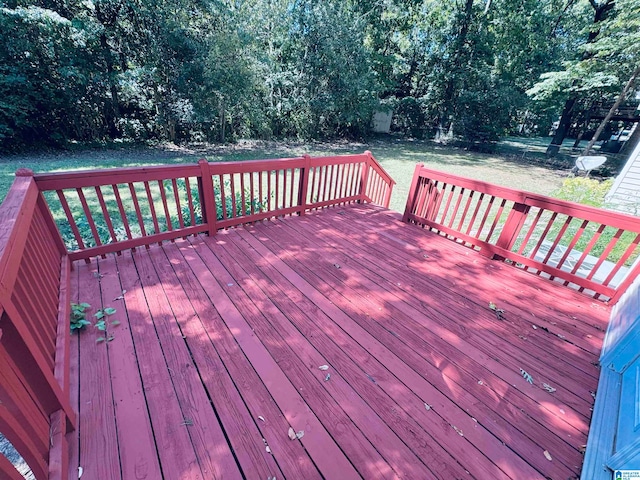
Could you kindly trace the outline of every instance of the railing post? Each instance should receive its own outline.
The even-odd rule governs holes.
[[[371,159],[368,156],[367,159],[363,164],[363,168],[361,174],[361,178],[359,188],[359,195],[360,199],[357,201],[360,203],[366,202],[367,198],[366,191],[368,180]]]
[[[415,206],[415,198],[417,191],[418,183],[420,176],[420,171],[424,166],[424,164],[418,163],[415,168],[414,173],[409,191],[404,213],[403,218],[403,222],[408,222],[409,216],[413,210]]]
[[[298,206],[299,208],[298,215],[304,216],[307,208],[308,187],[309,179],[309,172],[311,164],[311,159],[310,155],[306,154],[303,157],[305,161],[304,165],[301,169],[300,176],[300,180],[298,192]]]
[[[201,159],[198,161],[201,171],[201,175],[198,179],[198,190],[200,198],[200,202],[203,222],[207,224],[208,228],[207,234],[210,236],[216,235],[217,230],[216,226],[217,214],[215,206],[214,193],[212,179],[210,172],[209,164],[206,159]]]
[[[510,212],[498,239],[495,245],[506,250],[511,250],[516,241],[521,230],[526,220],[530,207],[530,206],[523,203],[515,202]]]

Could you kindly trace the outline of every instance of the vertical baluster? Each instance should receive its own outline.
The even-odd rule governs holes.
[[[279,187],[280,183],[280,172],[279,170],[275,170],[275,210],[279,210],[280,200],[279,195],[280,191]]]
[[[506,204],[506,199],[502,199],[499,206],[498,211],[497,211],[493,222],[489,232],[485,240],[486,242],[490,242],[491,237],[494,231],[498,225]]]
[[[457,228],[458,231],[462,232],[462,229],[469,209],[473,199],[473,197],[476,192],[470,189],[467,201],[463,210],[461,218]]]
[[[247,214],[246,209],[246,204],[245,183],[244,178],[245,174],[244,173],[240,173],[241,193],[241,201],[242,203],[240,215],[243,216]]]
[[[493,207],[493,204],[496,198],[495,196],[491,196],[486,206],[484,207],[485,209],[483,217],[476,233],[475,238],[481,239],[480,238],[480,237],[484,228],[484,226]]]
[[[141,212],[141,210],[137,196],[137,194],[133,183],[128,183],[129,190],[133,201],[136,214],[142,237],[147,236],[146,230]],[[148,244],[146,247],[148,248]]]
[[[188,176],[184,178],[187,196],[187,200],[188,204],[191,223],[191,227],[196,225],[195,211],[193,203],[193,199],[192,195],[190,181]]]
[[[271,204],[271,198],[272,194],[271,187],[271,183],[272,171],[269,170],[267,173],[267,191],[268,195],[267,200],[268,211],[272,211]]]
[[[174,194],[174,200],[176,208],[178,218],[179,226],[183,230],[185,227],[181,206],[179,192],[176,178],[172,178],[171,181]]]
[[[222,210],[222,215],[224,221],[228,218],[226,204],[227,206],[227,201],[225,192],[224,183],[224,179],[222,174],[221,174],[217,177],[219,177],[220,191],[220,199]]]
[[[250,178],[250,214],[253,215],[255,214],[255,204],[254,183],[254,172],[250,172],[249,175],[250,175],[249,180]]]
[[[230,218],[235,218],[237,215],[236,195],[235,186],[235,177],[234,173],[229,175],[230,179],[230,194],[231,198],[232,212],[230,216]]]
[[[461,202],[465,192],[465,188],[461,188],[461,189],[458,193],[457,199],[456,202],[448,227],[452,228],[453,224],[455,221]]]
[[[637,234],[633,242],[628,246],[621,258],[617,261],[615,266],[610,272],[602,283],[603,286],[608,286],[613,279],[634,252],[638,246],[640,242],[640,234]]]
[[[556,218],[558,214],[557,212],[553,212],[551,216],[544,229],[542,234],[538,240],[535,247],[529,255],[529,258],[533,259],[539,250],[543,243]],[[525,270],[529,270],[529,268],[525,266]]]
[[[291,170],[290,189],[289,196],[289,206],[292,207],[294,206],[294,193],[294,186],[296,185],[300,185],[300,179],[299,178],[297,182],[295,179],[295,175],[296,169],[292,168]],[[299,177],[300,175],[301,169],[297,169],[298,173]],[[290,213],[290,216],[294,214]]]
[[[164,180],[158,180],[158,186],[160,193],[167,226],[168,231],[173,231],[173,226],[170,217],[167,200],[166,193],[164,185]]]
[[[101,246],[102,244],[97,229],[87,202],[84,194],[82,188],[76,188],[76,191],[80,200],[85,216],[89,224],[96,246]],[[106,258],[106,256],[102,254],[102,258]]]
[[[264,203],[263,190],[263,172],[261,171],[259,172],[258,173],[258,179],[259,201],[259,211],[261,214],[264,210],[264,206],[263,201]]]
[[[112,184],[111,187],[113,191],[116,202],[122,222],[126,233],[127,239],[132,239],[132,235],[127,217],[121,197],[117,184]]]
[[[95,186],[95,190],[106,224],[112,240],[114,243],[118,241],[114,229],[111,218],[105,203],[101,188],[100,186]],[[118,251],[117,253],[119,254],[122,252]]]
[[[62,190],[55,190],[62,207],[73,233],[79,249],[81,250],[85,249],[85,245],[82,238],[76,223],[72,215],[64,193]]]

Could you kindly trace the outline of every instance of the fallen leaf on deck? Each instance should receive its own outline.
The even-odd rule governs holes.
[[[339,269],[341,268],[339,264],[335,263],[333,266],[338,269]]]
[[[291,440],[295,440],[296,438],[296,433],[295,431],[291,426],[288,431],[288,436]]]
[[[105,338],[103,337],[99,337],[96,339],[96,343],[100,343],[105,341]]]
[[[265,422],[265,420],[263,416],[257,416],[259,417],[257,418],[263,422]]]
[[[328,370],[328,365],[322,365],[318,367],[320,371],[321,370],[324,371]]]
[[[533,384],[533,379],[531,375],[521,368],[520,367],[520,372],[522,376],[528,383]]]
[[[430,407],[432,406],[426,403],[424,403],[425,409],[428,411],[430,411],[432,407]]]
[[[537,330],[538,327],[536,325],[532,325],[532,328],[535,330]]]
[[[549,392],[549,393],[553,393],[557,390],[555,388],[546,383],[543,383],[543,388]]]
[[[78,479],[80,479],[82,477],[83,473],[83,467],[79,466],[78,469]]]
[[[549,461],[552,461],[552,456],[550,454],[546,449],[544,452],[544,454],[545,458]]]
[[[452,426],[455,431],[461,436],[464,436],[462,430],[461,430],[455,426]]]
[[[272,453],[270,448],[267,444],[266,448],[266,452],[270,454]]]
[[[504,319],[504,315],[503,315],[505,311],[502,309],[498,308],[496,304],[492,302],[489,302],[489,308],[495,312],[496,316],[499,320],[503,320]]]
[[[482,386],[483,385],[483,381],[481,380],[480,379],[477,383]]]
[[[330,374],[327,374],[324,380],[325,382],[330,380],[331,376]]]
[[[304,431],[301,431],[297,432],[295,436],[296,436],[297,439],[301,439],[304,435]]]
[[[586,443],[585,445],[581,445],[579,448],[579,452],[584,455],[586,451],[586,446],[587,448]]]

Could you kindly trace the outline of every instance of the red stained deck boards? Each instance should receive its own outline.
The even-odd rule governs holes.
[[[595,366],[608,316],[608,307],[567,288],[489,260],[456,243],[400,220],[376,207],[353,204],[226,231],[210,238],[200,236],[95,260],[88,266],[75,262],[72,283],[74,301],[92,303],[92,311],[112,305],[120,325],[108,327],[109,342],[94,343],[102,333],[92,327],[72,339],[72,401],[79,406],[79,445],[73,444],[69,479],[77,476],[78,465],[93,478],[391,478],[568,478],[579,474],[598,371]],[[490,300],[506,311],[501,321],[487,308]],[[305,433],[300,439],[289,440],[288,427]],[[533,386],[521,378],[520,367],[533,375]],[[543,389],[543,382],[557,389],[553,394]]]

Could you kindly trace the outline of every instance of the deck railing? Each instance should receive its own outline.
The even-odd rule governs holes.
[[[640,252],[640,218],[538,195],[427,169],[417,164],[415,171],[403,219],[431,229],[480,251],[483,255],[501,260],[514,266],[563,283],[598,298],[615,303],[640,271],[638,256]]]
[[[254,161],[213,163],[202,160],[196,165],[129,168],[35,175],[38,188],[43,191],[52,211],[58,212],[57,221],[68,249],[71,260],[82,259],[204,232],[214,234],[217,230],[272,217],[295,214],[303,215],[310,210],[358,201],[369,202],[388,207],[394,182],[370,153],[314,158],[307,156],[296,158]]]
[[[0,209],[0,393],[0,430],[23,457],[38,480],[68,478],[68,453],[65,434],[75,427],[75,416],[69,400],[70,276],[71,262],[204,232],[213,234],[220,229],[273,217],[296,214],[303,215],[310,210],[358,201],[375,203],[387,207],[394,182],[370,153],[364,154],[314,158],[309,157],[245,162],[209,163],[203,159],[196,165],[185,165],[133,168],[36,175],[26,170],[16,172],[16,179]],[[0,454],[0,478],[19,479],[23,478],[4,455]]]
[[[69,301],[70,263],[64,245],[45,202],[30,171],[17,171],[16,179],[0,209],[0,358],[0,430],[15,447],[29,465],[36,478],[67,479],[67,451],[64,434],[74,427],[75,417],[69,401]],[[0,453],[0,477],[14,479],[23,478],[8,460]]]

